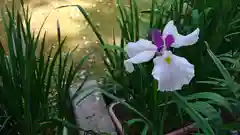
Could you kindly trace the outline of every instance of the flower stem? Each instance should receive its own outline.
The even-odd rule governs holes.
[[[155,122],[153,123],[157,123],[159,119],[159,117],[158,113],[159,115],[158,110],[158,90],[157,92],[158,87],[158,83],[155,79],[153,82],[153,103],[152,108],[153,106],[152,120]],[[154,130],[158,131],[158,127],[155,127],[154,125]],[[158,134],[156,131],[156,135]]]
[[[154,96],[153,94],[154,98],[154,108],[157,108],[158,104],[157,106],[158,101],[157,97],[158,93],[157,88],[158,90],[158,86],[157,81],[154,80],[153,83],[153,88],[154,94],[153,92]]]
[[[168,104],[167,106],[169,95],[168,97],[168,93],[166,93],[166,95],[164,103],[167,104],[163,107],[163,111],[161,119],[160,128],[159,133],[162,135],[164,135],[164,124],[166,116],[167,112],[166,114],[168,106]]]

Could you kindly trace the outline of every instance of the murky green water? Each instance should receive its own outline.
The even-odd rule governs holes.
[[[64,49],[66,50],[72,49],[78,46],[78,48],[73,56],[75,61],[79,60],[80,58],[88,52],[93,50],[98,51],[98,45],[96,42],[96,38],[91,29],[88,25],[84,18],[78,10],[77,8],[72,8],[72,7],[55,10],[55,8],[60,6],[74,4],[81,5],[89,14],[89,15],[98,28],[106,42],[111,43],[112,41],[112,36],[113,28],[115,31],[116,39],[119,39],[119,30],[115,19],[116,14],[115,5],[115,0],[24,0],[26,5],[30,7],[32,14],[32,31],[38,31],[45,18],[50,12],[50,14],[44,26],[43,30],[47,32],[47,42],[48,46],[53,46],[54,43],[56,43],[56,20],[59,19],[61,28],[62,36],[67,36],[67,42]],[[102,74],[104,66],[97,52],[96,55],[92,61],[96,61],[96,63],[92,70],[97,74]],[[140,8],[148,8],[152,2],[148,0],[137,0],[138,4]],[[0,0],[0,6],[1,8],[6,4],[10,6],[13,0]],[[0,25],[0,40],[5,43],[6,39],[5,40],[3,29]],[[19,0],[14,0],[16,8],[20,8]],[[127,0],[122,0],[123,3],[127,5],[130,2]]]

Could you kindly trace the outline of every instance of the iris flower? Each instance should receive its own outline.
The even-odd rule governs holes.
[[[138,64],[142,63],[147,62],[153,59],[154,67],[152,73],[153,77],[158,81],[158,91],[171,91],[180,90],[184,84],[188,84],[194,76],[194,65],[190,64],[185,58],[178,56],[174,55],[169,49],[170,47],[177,48],[194,44],[198,41],[199,37],[199,30],[198,28],[191,33],[187,35],[183,35],[179,34],[175,25],[173,21],[169,21],[166,25],[162,33],[158,30],[152,30],[151,34],[152,38],[152,41],[141,39],[136,42],[129,42],[125,49],[128,55],[129,59],[125,60],[124,63],[126,71],[130,73],[134,71],[134,67],[133,64]]]

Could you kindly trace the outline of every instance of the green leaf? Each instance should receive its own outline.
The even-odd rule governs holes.
[[[136,0],[131,0],[132,4],[134,8],[134,11],[135,15],[134,13],[135,19],[135,41],[138,41],[139,39],[139,19],[140,21],[139,17],[138,6],[136,2]]]
[[[199,17],[200,19],[199,10],[198,9],[194,9],[193,11],[192,9],[192,20],[194,25],[198,25],[199,23]]]
[[[140,13],[145,14],[151,14],[152,12],[152,10],[147,9],[149,10],[144,10],[140,11]],[[157,13],[161,13],[161,10],[157,9],[155,9],[154,12]]]
[[[175,98],[176,102],[183,110],[187,112],[190,117],[194,120],[199,128],[201,128],[202,131],[207,135],[214,135],[214,131],[213,130],[207,121],[208,120],[206,120],[193,108],[192,108],[191,104],[188,103],[185,98],[180,95],[176,92],[173,93],[173,98]]]
[[[120,46],[114,45],[105,44],[103,47],[103,49],[116,50],[120,51],[121,52],[125,52],[123,47],[122,49]]]
[[[145,123],[145,121],[141,119],[132,119],[127,121],[128,126],[134,125],[132,124],[139,122],[137,123],[141,122]]]
[[[204,99],[207,99],[213,101],[217,104],[226,108],[230,111],[231,111],[231,108],[229,102],[222,96],[216,93],[210,92],[200,92],[202,93],[197,93],[190,95],[186,97],[188,100]]]
[[[146,124],[142,132],[141,131],[141,135],[147,135],[147,133],[149,128]]]
[[[4,129],[11,117],[6,117],[6,118],[2,124],[1,122],[0,129],[0,134],[3,129]]]
[[[209,119],[207,120],[214,121],[214,123],[222,123],[222,120],[220,114],[213,106],[206,102],[200,101],[196,101],[198,102],[190,103],[190,104],[192,107],[203,115]]]
[[[8,40],[7,45],[9,53],[6,53],[2,48],[0,54],[0,76],[4,78],[1,82],[0,94],[1,104],[6,108],[6,112],[12,117],[11,120],[15,122],[10,125],[16,127],[13,132],[17,132],[12,134],[35,134],[39,132],[38,134],[46,134],[46,132],[51,132],[57,128],[56,134],[61,134],[62,130],[62,125],[55,122],[51,122],[52,115],[56,115],[58,117],[63,118],[76,125],[72,106],[68,91],[75,75],[73,63],[69,68],[68,63],[73,62],[69,58],[70,54],[63,56],[62,48],[65,42],[66,38],[62,41],[60,41],[60,27],[58,24],[58,46],[57,50],[53,52],[52,48],[46,56],[46,50],[44,47],[46,44],[46,34],[40,39],[41,30],[36,34],[31,31],[31,18],[29,8],[25,9],[22,4],[22,11],[10,11],[7,7],[7,17],[3,12],[3,21]],[[68,134],[75,135],[75,133],[68,130]],[[53,57],[52,60],[49,58]],[[45,23],[46,17],[44,21]],[[43,27],[43,23],[41,28]]]
[[[127,121],[127,125],[130,127],[132,125],[136,123],[145,123],[145,121],[141,119],[132,119]],[[143,130],[141,133],[141,135],[147,135],[147,134],[149,127],[146,123]]]
[[[193,134],[196,135],[204,135],[206,134],[198,133]]]
[[[150,17],[150,24],[149,28],[152,28],[154,23],[155,13],[154,11],[156,8],[155,9],[156,5],[156,0],[152,0],[151,12]]]
[[[236,64],[237,60],[236,62],[236,59],[231,58],[227,57],[219,57],[219,60],[231,63],[232,64]]]
[[[48,120],[50,121],[44,121],[38,124],[40,125],[39,129],[41,130],[44,130],[48,128],[52,128],[56,127],[56,123],[57,124],[55,121],[52,120]]]
[[[221,73],[226,81],[232,92],[235,92],[235,85],[234,81],[233,81],[231,76],[225,67],[221,62],[214,54],[211,50],[207,42],[205,42],[205,43],[207,47],[207,51],[210,56],[214,62]]]
[[[240,123],[238,122],[233,122],[235,123],[230,123],[222,125],[220,128],[226,130],[240,130]]]
[[[199,83],[205,84],[209,84],[219,86],[220,84],[220,82],[216,81],[196,81]]]

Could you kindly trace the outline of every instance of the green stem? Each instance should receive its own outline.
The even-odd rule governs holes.
[[[168,104],[168,99],[169,97],[167,92],[166,95],[164,103],[166,103],[166,105],[164,106],[162,115],[161,120],[159,134],[164,135],[164,124],[167,112],[166,114],[168,106],[167,102]]]
[[[154,102],[154,108],[156,109],[158,105],[157,106],[158,99],[157,98],[158,90],[157,92],[158,86],[157,82],[158,84],[158,82],[154,80],[153,83],[153,88],[154,94],[153,92]]]
[[[153,123],[157,122],[158,118],[159,118],[158,111],[158,90],[157,92],[158,87],[158,83],[155,79],[153,82],[153,100],[152,104],[154,105],[152,105],[153,111],[152,116],[149,116],[153,118],[151,119],[156,122]],[[156,130],[158,129],[157,127]],[[155,129],[155,126],[154,127]]]

